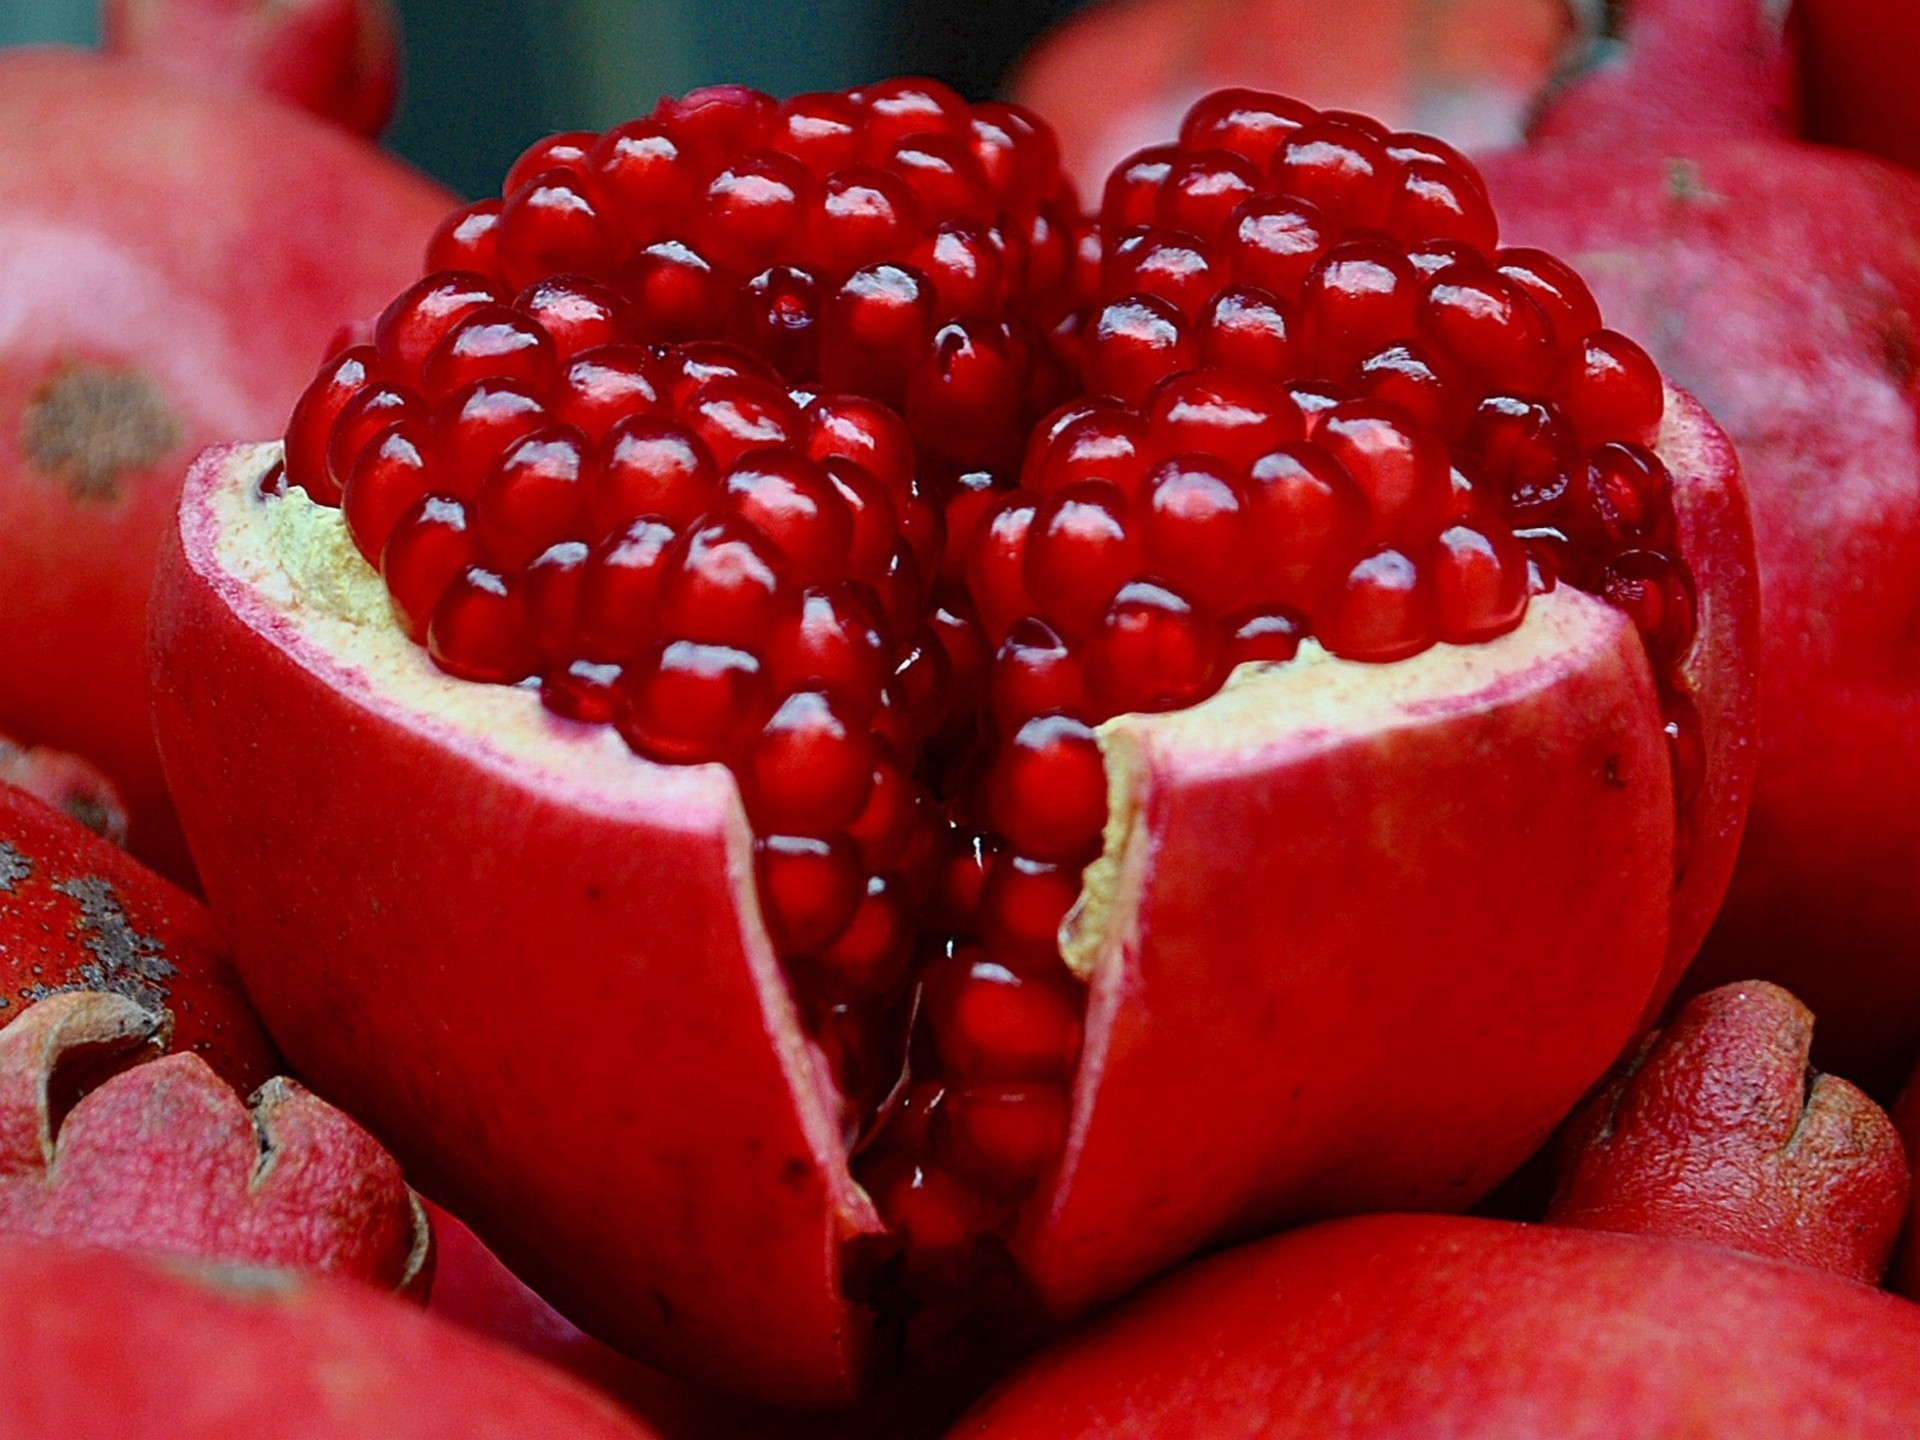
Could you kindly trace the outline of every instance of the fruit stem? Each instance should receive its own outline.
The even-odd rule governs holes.
[[[1791,0],[1567,0],[1578,34],[1570,64],[1530,127],[1530,137],[1607,145],[1658,140],[1799,134],[1800,127],[1797,58],[1787,23]]]

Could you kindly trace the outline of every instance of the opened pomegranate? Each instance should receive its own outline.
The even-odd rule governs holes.
[[[113,993],[83,990],[39,1000],[0,1029],[0,1234],[131,1251],[353,1276],[385,1288],[423,1293],[430,1278],[431,1236],[426,1212],[408,1191],[391,1156],[351,1119],[281,1076],[264,1083],[247,1104],[195,1054],[168,1054],[173,1019]]]
[[[1807,1061],[1815,1027],[1811,1012],[1784,989],[1756,982],[1722,987],[1690,1000],[1667,1027],[1649,1038],[1616,1079],[1571,1120],[1559,1139],[1558,1185],[1546,1218],[1553,1224],[1702,1241],[1814,1267],[1871,1285],[1880,1280],[1905,1220],[1910,1178],[1907,1155],[1892,1121],[1872,1100],[1844,1079],[1812,1071]]]
[[[1600,318],[1581,281],[1544,253],[1504,250],[1472,168],[1439,143],[1242,91],[1195,108],[1178,143],[1117,171],[1098,218],[1102,249],[1070,297],[1085,392],[1026,434],[1015,406],[967,412],[983,456],[1026,450],[1017,483],[961,468],[909,385],[904,419],[824,364],[662,336],[657,265],[542,277],[580,250],[515,251],[515,218],[547,188],[598,205],[592,160],[516,185],[487,242],[469,213],[442,234],[524,260],[426,276],[320,373],[276,446],[213,450],[194,469],[157,599],[158,729],[198,860],[272,1028],[302,1069],[365,1117],[514,1267],[589,1331],[719,1382],[790,1400],[839,1401],[866,1384],[876,1346],[951,1363],[1089,1308],[1217,1238],[1343,1207],[1467,1205],[1538,1143],[1671,988],[1719,894],[1745,805],[1753,583],[1732,454],[1709,420]],[[890,149],[967,157],[937,91],[902,81],[834,103],[936,129]],[[728,90],[660,112],[711,137],[838,110],[817,98],[780,107]],[[603,160],[661,120],[546,147]],[[912,279],[940,256],[907,231],[889,263]],[[733,181],[709,186],[688,228],[733,215]],[[277,720],[240,736],[239,692]],[[1030,301],[997,290],[1012,334]]]
[[[259,96],[174,82],[139,64],[73,51],[18,48],[0,56],[0,497],[0,584],[8,622],[0,633],[0,728],[24,743],[75,752],[108,773],[131,807],[133,848],[179,877],[187,871],[153,747],[145,681],[144,623],[154,561],[189,459],[206,444],[260,433],[280,424],[338,325],[376,310],[407,277],[450,196],[352,136]]]
[[[296,106],[370,136],[379,134],[391,116],[399,83],[398,33],[387,0],[101,0],[101,30],[105,49],[180,79],[237,87]]]
[[[13,1369],[7,1432],[20,1440],[353,1440],[375,1435],[391,1440],[649,1440],[655,1434],[573,1380],[432,1318],[363,1284],[242,1267],[141,1260],[110,1252],[0,1241],[0,1325]]]
[[[1624,0],[1609,7],[1592,68],[1553,97],[1528,148],[1487,162],[1487,179],[1510,235],[1566,254],[1587,274],[1610,316],[1645,343],[1671,378],[1698,394],[1735,440],[1752,487],[1765,613],[1761,753],[1753,816],[1726,908],[1690,982],[1703,986],[1759,975],[1784,983],[1818,1013],[1820,1063],[1888,1094],[1920,1051],[1920,968],[1908,962],[1920,921],[1920,683],[1920,398],[1912,356],[1920,303],[1920,178],[1873,159],[1795,142],[1787,132],[1792,61],[1778,7],[1755,0]]]
[[[1201,1262],[1138,1298],[1036,1360],[952,1430],[953,1440],[1084,1440],[1122,1434],[1144,1440],[1198,1435],[1249,1440],[1311,1435],[1336,1440],[1440,1434],[1465,1440],[1521,1440],[1541,1436],[1604,1440],[1683,1434],[1707,1440],[1906,1436],[1920,1402],[1920,1307],[1853,1282],[1794,1266],[1677,1241],[1449,1217],[1378,1216],[1327,1223]]]
[[[106,990],[134,1001],[151,1014],[172,1013],[178,1048],[199,1055],[234,1088],[249,1092],[279,1072],[279,1061],[242,991],[223,940],[203,905],[141,866],[112,844],[30,795],[0,784],[0,1016],[8,1017],[53,993]]]

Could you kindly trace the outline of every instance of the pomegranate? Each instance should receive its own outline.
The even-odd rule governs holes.
[[[391,116],[397,95],[400,68],[397,24],[386,0],[101,0],[102,39],[107,53],[132,59],[175,78],[234,86],[272,97],[370,136],[378,135]]]
[[[0,734],[0,786],[11,786],[35,797],[118,845],[126,844],[129,820],[126,805],[112,781],[93,765],[79,757],[45,747],[24,747]]]
[[[1884,157],[1920,170],[1920,112],[1903,59],[1920,47],[1920,11],[1900,0],[1799,0],[1793,12],[1803,50],[1807,129],[1813,139]]]
[[[1399,0],[1109,0],[1086,8],[1051,32],[1021,61],[1010,82],[1014,99],[1046,116],[1059,133],[1064,168],[1094,192],[1122,157],[1169,134],[1192,103],[1213,89],[1234,86],[1284,90],[1320,106],[1336,105],[1372,114],[1399,128],[1437,131],[1474,150],[1517,141],[1537,90],[1551,75],[1572,25],[1563,0],[1452,0],[1442,6]]]
[[[153,563],[189,458],[207,443],[265,432],[280,423],[337,326],[374,309],[405,280],[450,196],[339,129],[254,97],[188,87],[135,64],[71,51],[22,49],[0,55],[0,394],[0,582],[9,622],[0,638],[0,731],[81,755],[111,776],[131,807],[133,848],[178,877],[187,874],[150,735],[144,668],[144,617]],[[289,208],[288,175],[300,176],[298,215]]]
[[[72,991],[111,991],[137,1003],[151,1014],[171,1012],[178,1046],[200,1057],[234,1088],[249,1092],[279,1072],[279,1061],[243,993],[222,939],[202,904],[147,870],[107,841],[25,793],[0,785],[0,1016],[53,994]]]
[[[1615,1080],[1572,1119],[1560,1137],[1559,1182],[1546,1218],[1553,1224],[1704,1241],[1816,1268],[1869,1284],[1879,1282],[1904,1222],[1910,1182],[1907,1154],[1887,1114],[1849,1082],[1808,1068],[1814,1015],[1784,989],[1758,982],[1719,988],[1690,1000],[1663,1031],[1651,1036]]]
[[[953,1429],[954,1440],[1072,1440],[1083,1435],[1360,1438],[1443,1434],[1469,1440],[1550,1435],[1585,1440],[1680,1434],[1702,1437],[1891,1437],[1909,1434],[1920,1399],[1920,1307],[1827,1274],[1671,1240],[1442,1217],[1377,1216],[1326,1223],[1196,1264],[1039,1358]]]
[[[6,1235],[353,1276],[390,1289],[423,1291],[430,1276],[431,1234],[425,1212],[406,1189],[394,1160],[356,1123],[285,1078],[269,1080],[247,1106],[201,1059],[191,1053],[167,1054],[173,1021],[115,993],[76,992],[41,999],[0,1029],[0,1228]]]
[[[1672,988],[1719,896],[1744,811],[1754,594],[1732,451],[1550,255],[1502,249],[1472,168],[1440,143],[1242,91],[1196,107],[1181,141],[1116,171],[1098,220],[1103,252],[1073,292],[1085,389],[1032,430],[1017,478],[964,470],[909,388],[903,417],[789,354],[662,338],[657,266],[592,277],[437,270],[327,364],[291,416],[285,444],[213,449],[194,467],[155,598],[156,724],[195,853],[270,1026],[302,1071],[352,1107],[521,1274],[587,1330],[658,1362],[773,1399],[844,1402],[896,1348],[926,1366],[1045,1330],[1220,1238],[1335,1209],[1469,1204],[1536,1146]],[[484,242],[470,212],[441,233],[507,256],[538,192],[601,193],[579,174],[661,120],[546,142]],[[789,112],[731,90],[661,110],[703,136]],[[1020,448],[1023,403],[971,413],[982,456]],[[938,93],[902,82],[841,100],[877,127],[897,97]],[[937,136],[962,133],[938,104],[914,102]],[[279,720],[242,733],[238,693]]]
[[[1643,340],[1669,377],[1699,395],[1737,443],[1752,488],[1765,617],[1760,767],[1751,822],[1726,907],[1689,983],[1701,987],[1758,974],[1786,985],[1820,1015],[1820,1063],[1888,1092],[1920,1051],[1920,971],[1906,960],[1920,923],[1920,781],[1912,738],[1920,732],[1920,433],[1912,338],[1920,304],[1920,179],[1875,160],[1797,143],[1784,132],[1792,58],[1775,7],[1752,0],[1626,0],[1611,7],[1602,63],[1555,94],[1528,149],[1485,162],[1487,180],[1510,236],[1564,253],[1586,274],[1614,322]]]
[[[482,1341],[361,1284],[259,1269],[144,1260],[100,1250],[77,1250],[9,1240],[0,1244],[0,1324],[11,1369],[7,1435],[27,1440],[351,1440],[377,1434],[392,1440],[647,1440],[654,1434],[566,1376]]]

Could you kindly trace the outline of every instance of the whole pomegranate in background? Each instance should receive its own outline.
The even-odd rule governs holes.
[[[1111,169],[1127,154],[1171,135],[1188,106],[1210,90],[1235,86],[1284,91],[1318,106],[1338,106],[1371,114],[1400,129],[1433,131],[1470,150],[1486,150],[1518,139],[1537,91],[1550,75],[1573,27],[1564,0],[1157,0],[1102,0],[1060,25],[1029,52],[1008,80],[1011,97],[1047,117],[1060,136],[1063,165],[1086,192],[1096,194]]]
[[[0,1243],[0,1354],[13,1378],[0,1432],[11,1440],[361,1440],[376,1435],[392,1440],[657,1440],[653,1432],[570,1378],[423,1314],[418,1308],[355,1282],[175,1261],[160,1264],[99,1250],[75,1250],[11,1241]]]
[[[1460,1218],[1378,1216],[1327,1223],[1203,1261],[1117,1309],[1024,1368],[951,1431],[952,1440],[1078,1440],[1111,1435],[1267,1440],[1306,1435],[1335,1440],[1438,1434],[1465,1440],[1631,1440],[1655,1434],[1738,1440],[1753,1436],[1888,1440],[1910,1434],[1920,1399],[1920,1307],[1845,1279],[1687,1242]]]
[[[169,1011],[179,1048],[199,1056],[239,1092],[250,1092],[282,1069],[242,990],[223,941],[203,905],[139,864],[116,847],[28,793],[0,784],[0,1016],[9,1017],[50,994],[81,991],[112,992],[135,1002],[153,1015]]]
[[[1558,1139],[1558,1183],[1545,1217],[1552,1224],[1700,1241],[1808,1266],[1869,1284],[1878,1283],[1905,1222],[1910,1180],[1908,1157],[1892,1121],[1873,1101],[1844,1079],[1814,1072],[1808,1063],[1815,1018],[1798,1000],[1777,986],[1758,982],[1723,987],[1693,998],[1570,1120]]]
[[[378,136],[392,115],[400,79],[399,30],[387,0],[101,0],[102,45],[109,54],[129,58],[175,78],[209,83],[268,96],[370,136]]]
[[[1820,1063],[1886,1094],[1920,1054],[1920,969],[1911,962],[1920,923],[1920,437],[1920,387],[1913,358],[1920,314],[1920,178],[1872,159],[1798,143],[1790,137],[1792,59],[1776,8],[1751,0],[1628,0],[1615,6],[1595,64],[1552,96],[1529,147],[1485,161],[1486,181],[1514,239],[1555,249],[1584,271],[1612,321],[1643,340],[1668,375],[1700,396],[1737,444],[1753,497],[1764,616],[1759,780],[1740,862],[1723,912],[1688,983],[1698,987],[1757,974],[1786,984],[1820,1016]]]
[[[889,1354],[962,1366],[1101,1303],[1205,1244],[1329,1210],[1470,1204],[1537,1144],[1663,1000],[1706,926],[1738,842],[1749,777],[1754,579],[1732,450],[1551,255],[1503,248],[1477,176],[1448,146],[1275,96],[1230,92],[1195,107],[1178,143],[1129,163],[1103,195],[1098,246],[1065,244],[1051,140],[1029,115],[896,80],[835,97],[706,90],[602,135],[554,136],[438,233],[429,274],[320,371],[276,445],[215,448],[195,464],[155,598],[156,724],[196,857],[270,1025],[304,1073],[355,1108],[510,1265],[584,1328],[656,1361],[759,1395],[820,1405],[862,1392]],[[1086,389],[1028,429],[1050,392]]]
[[[173,1020],[112,992],[86,991],[49,995],[0,1027],[0,1236],[341,1275],[423,1296],[431,1276],[432,1237],[426,1212],[408,1190],[392,1157],[348,1117],[282,1076],[265,1082],[247,1103],[196,1054],[168,1053]]]
[[[152,745],[145,680],[144,623],[153,562],[189,459],[205,445],[278,427],[340,323],[375,310],[410,273],[451,196],[342,130],[253,94],[186,85],[131,62],[68,50],[26,49],[0,53],[0,444],[0,585],[8,620],[0,639],[0,728],[25,744],[73,751],[107,772],[131,806],[133,849],[177,875],[187,871]]]
[[[129,825],[128,809],[116,786],[95,766],[79,757],[45,747],[24,747],[0,735],[0,785],[11,786],[35,797],[118,845],[126,845]]]
[[[1920,49],[1920,9],[1901,0],[1798,0],[1793,13],[1803,53],[1807,130],[1811,138],[1877,155],[1920,170],[1920,102],[1912,83],[1911,57]]]

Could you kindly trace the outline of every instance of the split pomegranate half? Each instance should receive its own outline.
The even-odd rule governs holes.
[[[876,1342],[922,1362],[1078,1314],[1208,1243],[1314,1213],[1471,1203],[1539,1142],[1670,991],[1724,885],[1750,776],[1751,541],[1730,447],[1547,255],[1503,250],[1473,170],[1439,143],[1239,91],[1195,108],[1180,142],[1116,171],[1098,224],[1099,250],[1052,333],[1085,388],[1028,433],[1018,404],[965,410],[994,468],[974,470],[915,398],[833,388],[825,363],[660,333],[659,266],[574,233],[615,189],[604,168],[622,142],[559,136],[479,234],[516,256],[490,271],[471,213],[452,227],[481,269],[429,274],[319,376],[278,446],[211,450],[190,476],[154,629],[159,733],[195,855],[270,1027],[302,1072],[371,1123],[436,1195],[586,1328],[659,1361],[784,1401],[842,1401],[865,1384]],[[979,121],[929,85],[776,106],[736,91],[663,108],[646,140],[727,151],[685,231],[759,247],[709,267],[746,296],[778,267],[939,264],[917,237],[734,214],[778,170],[805,216],[810,179],[763,146],[856,114],[850,159],[927,185],[901,207],[993,203]],[[1005,339],[1037,324],[1011,267],[979,294]],[[979,375],[936,314],[905,364]],[[515,217],[565,188],[551,231],[513,250]],[[597,274],[536,274],[553,257],[615,256]]]

